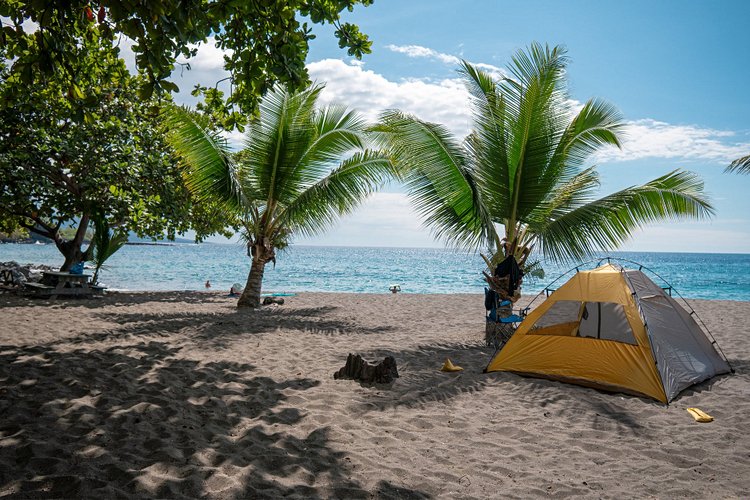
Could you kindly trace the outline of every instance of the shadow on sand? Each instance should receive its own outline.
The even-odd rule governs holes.
[[[482,373],[494,354],[494,349],[485,347],[480,341],[472,344],[440,344],[396,351],[383,349],[370,353],[365,357],[371,360],[390,355],[396,359],[401,377],[395,383],[388,385],[375,385],[371,396],[365,401],[353,404],[350,411],[365,413],[375,411],[384,411],[400,407],[421,407],[440,404],[463,395],[489,391],[525,401],[525,407],[533,409],[546,417],[554,415],[563,418],[580,418],[584,415],[592,421],[592,428],[613,430],[621,435],[638,435],[647,433],[647,429],[637,422],[645,412],[661,411],[665,406],[655,400],[629,395],[611,393],[550,380],[525,377],[506,372]],[[445,358],[450,358],[454,364],[464,367],[464,371],[453,373],[440,372],[440,368]],[[435,366],[427,366],[420,360],[425,358],[437,360]],[[576,397],[579,391],[591,391],[593,397]],[[637,418],[630,407],[634,402],[639,406]],[[485,393],[482,397],[491,397]],[[528,414],[520,417],[529,418]]]
[[[349,478],[342,453],[329,447],[329,427],[321,427],[299,438],[287,431],[306,417],[303,409],[278,407],[289,397],[318,385],[319,381],[307,378],[293,378],[279,382],[256,374],[252,364],[225,362],[202,363],[176,357],[181,348],[149,340],[98,350],[73,349],[65,353],[50,346],[21,347],[0,345],[0,461],[11,466],[0,469],[0,496],[49,498],[70,497],[106,498],[121,497],[171,497],[276,498],[286,496],[313,498],[370,496],[359,484]],[[387,497],[427,498],[421,493],[382,483],[377,487]],[[328,485],[321,489],[315,483]]]
[[[0,308],[11,307],[33,307],[42,305],[55,306],[77,306],[95,309],[107,306],[135,305],[158,302],[164,303],[195,304],[202,304],[214,302],[235,304],[237,299],[218,292],[182,291],[157,291],[145,292],[107,292],[105,296],[83,297],[59,297],[53,300],[27,297],[22,295],[18,292],[2,294],[2,300],[0,300]]]

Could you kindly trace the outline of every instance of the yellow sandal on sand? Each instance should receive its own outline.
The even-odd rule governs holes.
[[[715,419],[698,408],[687,408],[687,412],[698,422],[702,423],[706,423],[710,422]]]
[[[455,365],[451,362],[449,358],[446,358],[446,359],[441,369],[441,371],[448,372],[453,372],[462,371],[463,369],[462,367]]]

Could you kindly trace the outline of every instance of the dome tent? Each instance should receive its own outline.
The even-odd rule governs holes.
[[[592,270],[579,271],[567,282],[555,291],[538,307],[530,312],[504,347],[493,357],[485,371],[509,371],[519,374],[553,379],[597,388],[649,397],[667,403],[689,386],[731,371],[729,364],[719,353],[690,313],[686,312],[678,303],[639,269],[627,269],[608,263]]]

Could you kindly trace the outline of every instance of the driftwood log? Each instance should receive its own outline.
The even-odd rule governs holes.
[[[346,364],[334,374],[334,379],[351,379],[360,381],[367,384],[378,383],[391,383],[394,379],[399,377],[395,359],[391,356],[386,356],[379,364],[371,364],[366,361],[359,355],[355,355],[350,353],[347,358]]]

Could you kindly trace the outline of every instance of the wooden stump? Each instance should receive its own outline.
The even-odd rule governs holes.
[[[346,364],[338,372],[334,373],[334,379],[349,379],[358,380],[364,383],[370,384],[375,383],[391,383],[394,379],[399,377],[395,359],[391,356],[386,356],[379,364],[371,364],[367,362],[359,355],[355,355],[350,353],[347,358]]]
[[[272,304],[283,305],[284,303],[284,298],[282,297],[274,297],[268,296],[263,299],[263,305],[268,305]]]

